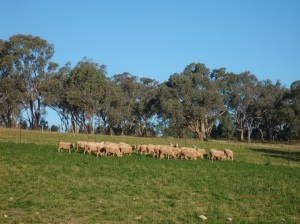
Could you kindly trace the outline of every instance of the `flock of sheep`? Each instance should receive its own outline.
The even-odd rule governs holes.
[[[122,157],[123,155],[127,154],[131,155],[132,152],[136,152],[142,155],[146,155],[151,156],[162,159],[165,158],[175,158],[173,159],[181,158],[195,160],[206,157],[212,161],[215,160],[224,160],[228,159],[233,161],[233,152],[229,149],[225,149],[222,151],[214,149],[210,149],[208,154],[205,149],[183,147],[179,148],[178,144],[162,145],[155,145],[151,144],[145,145],[134,145],[132,146],[126,143],[120,142],[121,143],[103,142],[93,142],[77,141],[76,143],[62,142],[58,142],[58,150],[59,152],[64,150],[70,153],[73,147],[77,151],[82,149],[83,153],[94,154],[98,157],[101,156],[106,156],[113,155],[118,157]]]

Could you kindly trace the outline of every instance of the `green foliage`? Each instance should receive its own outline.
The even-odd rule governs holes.
[[[180,75],[176,73],[170,76],[169,80],[160,86],[160,93],[161,115],[164,119],[167,119],[174,124],[181,128],[186,128],[193,132],[200,140],[204,140],[209,136],[213,126],[215,124],[216,120],[224,111],[222,101],[222,97],[218,91],[218,86],[216,82],[210,78],[210,72],[208,68],[206,68],[204,64],[189,64]]]
[[[239,140],[243,142],[245,137],[249,143],[253,139],[263,141],[300,139],[299,81],[295,81],[288,89],[278,82],[274,84],[269,80],[259,81],[255,75],[248,71],[238,74],[227,72],[226,68],[210,69],[201,63],[192,63],[186,66],[182,72],[171,75],[168,80],[160,84],[156,81],[148,77],[139,78],[126,72],[107,77],[105,65],[100,65],[87,58],[79,61],[73,69],[69,63],[61,67],[56,63],[50,61],[54,54],[54,46],[38,36],[18,34],[10,37],[8,41],[0,40],[0,125],[16,128],[18,123],[24,120],[23,114],[27,114],[28,128],[36,130],[42,127],[41,122],[46,117],[46,108],[50,107],[56,111],[60,117],[64,132],[76,132],[93,133],[95,128],[99,132],[119,135],[152,136],[158,135],[182,137],[195,137],[202,141],[214,136],[226,138],[233,136],[234,129],[239,133]],[[228,116],[232,117],[231,121]]]
[[[30,128],[37,130],[39,127],[41,118],[42,118],[44,106],[43,101],[43,95],[48,85],[47,81],[52,74],[52,72],[59,66],[55,63],[51,63],[50,60],[54,54],[54,46],[47,43],[47,41],[36,36],[20,34],[10,37],[8,42],[9,48],[3,57],[6,58],[13,58],[9,61],[11,69],[9,73],[16,76],[17,86],[14,85],[18,91],[22,93],[21,102],[22,102],[22,106],[27,111]]]

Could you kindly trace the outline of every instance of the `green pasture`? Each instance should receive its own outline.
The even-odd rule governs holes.
[[[202,143],[193,140],[125,137],[109,136],[78,135],[44,132],[21,131],[21,137],[19,130],[7,129],[0,129],[0,223],[227,223],[226,218],[233,218],[233,223],[300,223],[300,153],[296,146],[280,145],[245,144],[228,142],[208,142]],[[56,143],[60,140],[72,142],[76,140],[126,142],[130,144],[143,143],[165,144],[178,142],[180,146],[196,146],[208,149],[213,147],[218,149],[229,148],[235,153],[235,161],[217,161],[211,162],[205,159],[195,161],[166,159],[162,160],[137,154],[120,158],[114,157],[105,157],[98,158],[78,152],[57,152]],[[198,215],[205,215],[208,220],[202,221]]]

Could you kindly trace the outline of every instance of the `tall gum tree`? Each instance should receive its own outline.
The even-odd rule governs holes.
[[[23,35],[19,34],[19,35],[12,36],[9,40],[11,48],[11,52],[14,56],[14,73],[18,76],[19,80],[19,90],[23,93],[22,102],[23,108],[26,110],[30,127],[31,129],[36,130],[39,128],[41,118],[44,112],[45,112],[43,102],[43,96],[45,88],[47,88],[47,84],[46,80],[50,80],[47,77],[51,75],[58,66],[56,63],[51,63],[50,60],[54,54],[54,46],[50,44],[45,40],[37,36],[27,35]]]
[[[22,94],[18,86],[18,77],[14,71],[14,55],[11,50],[9,41],[0,40],[0,121],[5,124],[6,127],[12,128],[16,128],[17,124],[17,118],[20,117],[20,113],[21,106],[20,108]]]
[[[210,136],[213,126],[217,120],[226,110],[224,107],[222,95],[218,91],[218,86],[211,76],[210,70],[200,63],[197,64],[193,63],[188,65],[181,74],[176,73],[170,76],[168,81],[160,85],[159,99],[160,97],[161,110],[160,114],[163,119],[168,119],[172,122],[186,128],[195,134],[200,141],[206,140]]]
[[[103,90],[106,85],[106,81],[105,72],[102,66],[88,59],[85,59],[77,63],[77,65],[70,72],[68,76],[65,81],[64,85],[66,89],[65,93],[65,99],[69,107],[69,110],[72,114],[71,113],[72,125],[75,121],[81,131],[89,133],[94,133],[93,122],[95,114],[99,107],[100,102],[103,97],[104,92]]]

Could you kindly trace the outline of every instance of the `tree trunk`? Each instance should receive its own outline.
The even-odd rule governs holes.
[[[257,127],[261,135],[261,139],[263,143],[264,141],[265,143],[264,136],[263,132],[261,128]]]
[[[207,135],[206,137],[205,127],[205,123],[201,121],[197,120],[196,120],[192,122],[188,125],[188,127],[187,128],[194,133],[195,133],[199,140],[202,141],[206,140]]]
[[[202,141],[206,140],[206,136],[205,133],[200,131],[201,132],[197,133],[198,138],[201,142]]]
[[[88,117],[88,123],[87,130],[89,134],[94,134],[93,123],[92,124],[93,120],[93,119]]]
[[[244,142],[244,129],[239,130],[241,131],[240,134],[240,141],[243,142]]]
[[[248,128],[247,135],[247,139],[248,143],[251,143],[251,132]]]

